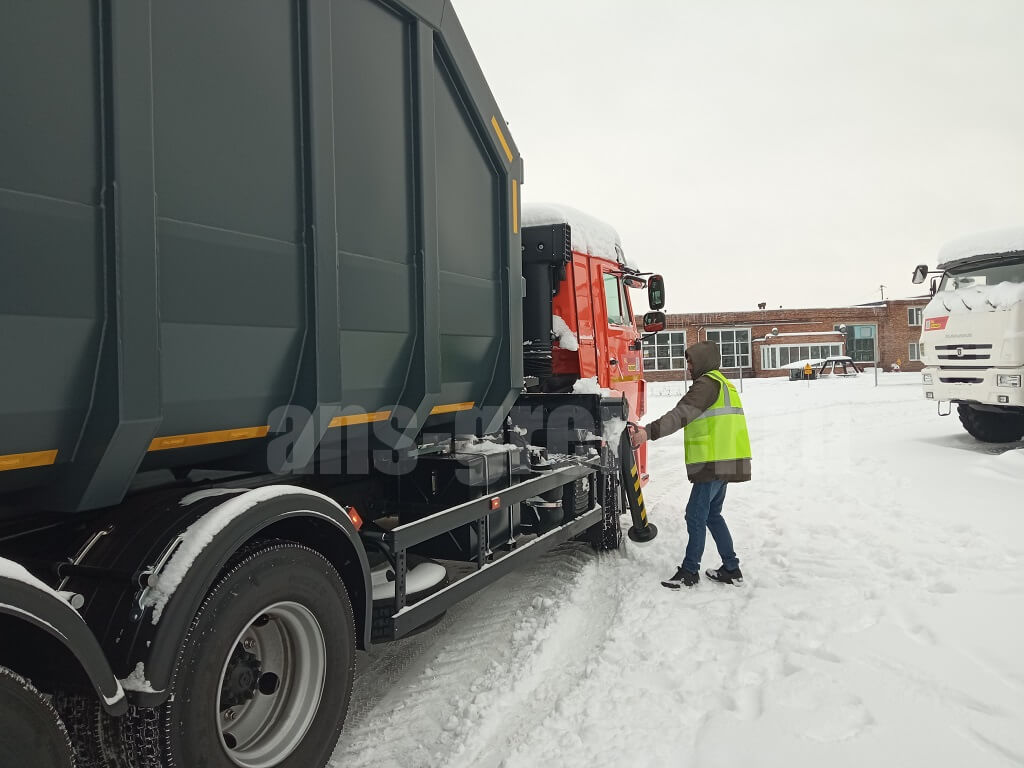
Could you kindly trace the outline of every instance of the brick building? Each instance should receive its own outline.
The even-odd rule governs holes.
[[[667,329],[644,342],[645,378],[652,381],[682,380],[686,363],[682,357],[687,345],[710,339],[719,343],[723,358],[723,371],[736,376],[742,364],[744,377],[788,376],[788,366],[804,360],[818,360],[835,355],[849,355],[861,366],[878,362],[884,371],[896,364],[904,371],[919,371],[923,367],[919,360],[918,346],[921,330],[921,314],[929,300],[927,296],[846,307],[679,314],[667,315]]]

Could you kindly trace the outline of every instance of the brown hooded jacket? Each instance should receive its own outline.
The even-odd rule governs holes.
[[[706,374],[721,367],[721,357],[717,344],[705,340],[686,349],[686,358],[692,362],[694,381],[689,390],[671,410],[645,427],[651,440],[657,440],[675,433],[697,418],[717,401],[722,384]],[[688,476],[693,483],[721,480],[728,482],[743,482],[751,479],[751,459],[741,460],[716,462],[687,468]]]

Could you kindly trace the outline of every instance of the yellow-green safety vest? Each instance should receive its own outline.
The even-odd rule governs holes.
[[[745,417],[741,400],[736,389],[720,371],[714,370],[705,374],[721,384],[719,395],[715,403],[696,419],[686,425],[684,435],[686,466],[705,466],[714,462],[751,459],[751,449]]]

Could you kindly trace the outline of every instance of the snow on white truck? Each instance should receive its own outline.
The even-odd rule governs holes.
[[[940,263],[931,284],[933,298],[923,312],[920,354],[925,366],[922,372],[925,397],[937,402],[940,415],[949,415],[952,403],[957,403],[959,418],[967,432],[980,441],[998,443],[1014,442],[1024,437],[1024,261],[1024,227],[969,236],[949,243],[939,252]],[[930,272],[926,265],[917,266],[912,282],[922,284]]]

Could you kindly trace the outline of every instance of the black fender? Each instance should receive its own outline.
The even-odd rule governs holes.
[[[106,601],[86,606],[85,617],[93,626],[106,625],[106,634],[101,636],[115,670],[123,669],[125,679],[142,663],[143,679],[126,684],[132,703],[145,707],[158,707],[167,701],[173,669],[192,623],[211,587],[231,560],[248,543],[265,536],[290,539],[322,552],[333,562],[349,586],[358,628],[362,628],[361,647],[369,647],[372,624],[372,589],[369,563],[357,529],[342,506],[331,498],[299,486],[269,485],[257,488],[210,489],[182,498],[180,494],[138,514],[122,516],[121,531],[105,540],[122,571],[135,571],[136,583]],[[109,558],[104,557],[107,567],[113,567]]]
[[[122,686],[116,677],[97,639],[80,614],[55,592],[34,578],[12,561],[0,558],[0,613],[31,625],[55,638],[70,652],[92,684],[103,707],[112,715],[119,716],[127,711],[128,703]]]

